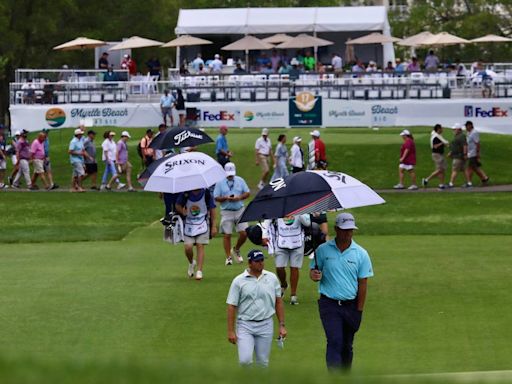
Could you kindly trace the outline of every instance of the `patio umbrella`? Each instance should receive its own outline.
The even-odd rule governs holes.
[[[283,49],[288,49],[295,48],[299,49],[303,48],[318,47],[330,45],[334,44],[333,42],[313,36],[305,34],[300,34],[288,41],[282,43],[276,46],[276,48]]]
[[[470,40],[471,43],[487,43],[512,42],[512,39],[501,36],[490,34],[488,35]]]
[[[293,37],[286,34],[282,34],[280,33],[269,37],[262,39],[262,41],[273,44],[277,44],[289,41],[289,40],[293,39]]]
[[[186,152],[188,153],[179,154],[161,159],[161,160],[147,180],[144,190],[149,191],[169,193],[178,193],[196,189],[207,188],[219,181],[226,178],[226,174],[222,166],[215,160],[206,154],[199,152]]]
[[[213,142],[212,138],[204,132],[197,128],[172,128],[174,129],[167,130],[162,133],[157,135],[152,141],[149,148],[160,149],[166,149],[175,147],[179,147],[179,148],[195,146],[207,143]]]
[[[398,42],[396,43],[401,46],[405,46],[414,47],[419,45],[419,43],[420,43],[426,39],[431,37],[435,35],[430,32],[426,31],[414,35],[406,38],[405,38]]]
[[[213,44],[214,43],[208,40],[204,39],[203,39],[189,35],[182,35],[162,45],[161,48],[179,47],[188,46],[205,45],[209,44]]]
[[[113,51],[118,50],[123,50],[141,48],[148,47],[159,46],[163,45],[163,42],[158,41],[144,38],[136,36],[133,36],[113,46],[109,50]]]
[[[249,51],[254,50],[268,50],[274,48],[274,45],[263,41],[251,35],[246,35],[241,39],[236,41],[221,48],[222,50],[233,51],[245,51],[246,59],[246,68],[249,69]]]
[[[371,33],[371,34],[360,37],[349,41],[347,40],[346,44],[355,44],[359,45],[370,44],[377,44],[394,43],[400,41],[401,39],[390,36],[387,36],[380,33]]]
[[[446,32],[442,32],[426,38],[417,45],[426,46],[445,46],[470,43],[470,41],[448,33]]]
[[[281,218],[290,216],[329,210],[344,209],[381,204],[385,202],[380,196],[369,187],[358,180],[344,173],[329,171],[307,171],[293,174],[283,179],[276,179],[262,189],[248,205],[239,221],[245,222],[264,219]]]
[[[105,45],[107,43],[100,40],[90,39],[86,37],[79,37],[75,39],[57,46],[53,47],[53,50],[82,50],[87,49],[94,48]]]

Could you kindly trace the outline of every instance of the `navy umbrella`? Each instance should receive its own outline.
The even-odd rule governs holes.
[[[137,178],[138,182],[142,185],[146,185],[145,184],[149,178],[154,172],[158,167],[160,164],[170,159],[172,157],[177,155],[175,154],[169,154],[157,160],[152,162]]]
[[[380,204],[385,202],[380,196],[369,187],[358,180],[344,173],[324,170],[320,171],[310,171],[295,173],[283,179],[276,179],[262,189],[248,205],[239,221],[244,222],[266,219],[280,218],[309,213],[340,209],[345,209]]]
[[[149,148],[158,149],[167,149],[177,147],[183,148],[184,147],[192,147],[211,142],[213,142],[212,138],[204,132],[197,128],[172,128],[157,135],[152,141]]]

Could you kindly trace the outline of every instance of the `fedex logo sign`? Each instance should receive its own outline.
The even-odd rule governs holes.
[[[479,117],[483,118],[492,117],[508,117],[508,110],[503,109],[499,107],[492,107],[488,109],[480,108],[482,107],[464,106],[464,117]]]
[[[203,114],[203,120],[206,121],[234,121],[235,119],[235,113],[230,113],[226,111],[219,111],[219,113],[212,113],[208,111],[204,111]]]

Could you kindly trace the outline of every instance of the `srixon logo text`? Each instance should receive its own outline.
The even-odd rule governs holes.
[[[234,121],[235,119],[235,113],[230,113],[226,111],[219,111],[219,113],[211,113],[208,111],[204,111],[203,114],[203,120],[214,121]]]

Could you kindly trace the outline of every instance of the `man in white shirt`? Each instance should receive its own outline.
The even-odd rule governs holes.
[[[211,73],[220,73],[222,72],[223,64],[221,60],[220,61],[220,56],[219,54],[215,54],[214,59],[210,64]]]
[[[293,144],[291,148],[290,164],[292,167],[292,173],[296,173],[299,172],[304,171],[304,156],[303,151],[301,147],[301,143],[302,139],[299,135],[293,138]]]
[[[333,53],[332,56],[331,64],[335,73],[337,74],[342,72],[342,60],[340,56],[336,53]]]
[[[269,172],[269,157],[271,157],[274,162],[274,156],[273,156],[271,140],[268,136],[269,132],[268,128],[264,128],[262,131],[261,137],[256,140],[255,147],[256,165],[260,165],[262,173],[260,181],[258,184],[258,189],[262,189],[265,185]]]

